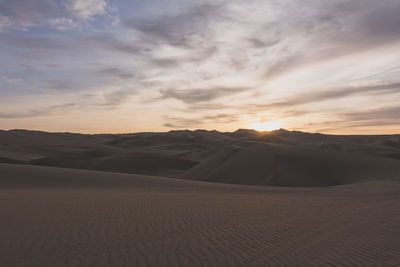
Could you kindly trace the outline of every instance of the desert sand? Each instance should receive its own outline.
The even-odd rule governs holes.
[[[0,244],[1,266],[336,266],[397,266],[400,261],[400,184],[396,182],[376,182],[321,188],[291,188],[218,184],[154,177],[35,166],[0,164],[1,176],[0,204],[2,212],[0,223],[2,239]]]
[[[18,130],[0,132],[0,232],[0,266],[400,266],[400,162],[397,157],[400,153],[400,139],[398,135],[366,136],[337,136],[313,134],[281,130],[266,134],[245,130],[229,133],[201,131],[177,131],[166,133],[148,133],[121,135],[88,135],[36,132]]]

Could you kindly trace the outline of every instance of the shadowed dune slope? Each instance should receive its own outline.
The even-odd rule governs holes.
[[[329,186],[376,180],[400,180],[400,161],[379,157],[367,156],[354,153],[319,149],[311,147],[257,143],[258,142],[241,142],[234,145],[227,146],[220,151],[181,175],[182,178],[229,183],[286,186]]]
[[[0,164],[0,266],[14,267],[31,266],[49,267],[68,266],[74,267],[85,266],[323,266],[400,266],[400,183],[386,181],[320,188],[289,188],[261,186],[247,186],[200,182],[139,175],[12,164]]]
[[[80,156],[69,156],[44,158],[33,161],[33,163],[37,165],[54,166],[72,168],[106,171],[117,172],[142,174],[170,176],[174,176],[192,167],[198,163],[196,162],[176,157],[160,154],[135,152],[137,153],[129,153],[98,157],[89,157],[86,155]]]
[[[18,130],[12,130],[8,131],[0,131],[0,158],[4,158],[0,162],[7,162],[7,160],[11,160],[15,162],[25,163],[30,163],[30,161],[45,157],[64,155],[71,155],[81,153],[89,149],[99,146],[108,140],[115,138],[111,135],[89,135],[65,133],[51,133],[38,131]]]

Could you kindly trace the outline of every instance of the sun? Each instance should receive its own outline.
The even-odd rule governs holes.
[[[277,121],[268,121],[264,122],[261,122],[250,125],[250,128],[259,131],[271,131],[279,129],[281,127],[281,123]]]

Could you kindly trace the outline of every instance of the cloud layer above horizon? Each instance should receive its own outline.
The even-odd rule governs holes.
[[[173,129],[201,129],[233,130],[261,122],[278,121],[283,128],[333,133],[400,133],[400,33],[400,0],[309,0],[190,1],[65,0],[0,0],[0,129],[20,128],[91,133],[110,132],[163,131]]]

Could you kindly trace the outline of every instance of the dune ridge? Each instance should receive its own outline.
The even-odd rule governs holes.
[[[139,174],[151,175],[218,182],[257,185],[292,186],[329,186],[376,180],[398,180],[400,176],[400,135],[332,135],[291,131],[282,129],[270,132],[259,132],[252,130],[240,129],[234,132],[224,132],[200,130],[193,131],[185,130],[162,133],[148,133],[88,135],[65,133],[51,133],[22,130],[0,131],[0,162],[6,163],[27,164]]]

